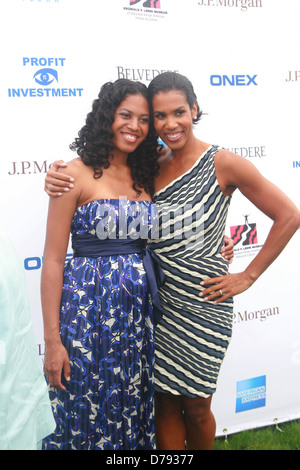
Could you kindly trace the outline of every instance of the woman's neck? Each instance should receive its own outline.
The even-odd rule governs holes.
[[[209,145],[205,143],[194,137],[195,138],[191,139],[189,143],[181,149],[175,150],[169,149],[171,150],[171,154],[174,160],[180,164],[180,162],[184,163],[186,165],[189,161],[193,161],[199,157],[208,146]]]
[[[110,165],[118,167],[123,167],[128,166],[127,164],[128,154],[122,152],[114,151],[111,157],[109,157],[109,159]]]

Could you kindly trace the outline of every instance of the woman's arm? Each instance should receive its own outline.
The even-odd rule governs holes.
[[[69,358],[67,352],[61,342],[60,335],[59,320],[60,306],[63,282],[63,273],[68,245],[71,223],[72,219],[77,203],[78,191],[72,191],[63,198],[50,198],[49,203],[48,215],[41,281],[41,294],[44,325],[44,336],[46,348],[45,353],[44,368],[46,376],[51,385],[64,391],[65,387],[61,382],[62,370],[66,380],[70,380],[70,371]]]
[[[261,175],[258,171],[250,162],[227,151],[222,151],[215,162],[216,168],[216,173],[223,192],[228,194],[237,188],[258,208],[266,215],[274,221],[266,241],[260,251],[257,255],[243,272],[215,278],[210,278],[200,284],[205,287],[208,284],[214,284],[213,286],[205,289],[199,295],[208,300],[213,300],[218,297],[217,303],[221,302],[248,289],[258,278],[272,263],[282,251],[300,225],[300,212],[292,201],[277,187]],[[220,298],[220,288],[223,294]]]
[[[52,197],[62,196],[64,192],[68,192],[69,190],[74,188],[73,181],[74,183],[74,177],[67,174],[58,170],[61,168],[64,169],[67,167],[67,163],[61,160],[59,161],[55,161],[51,167],[46,174],[45,183],[44,189],[47,194]]]
[[[225,235],[224,238],[224,244],[221,250],[221,254],[228,262],[230,264],[232,263],[234,256],[234,245],[233,241],[229,236]]]

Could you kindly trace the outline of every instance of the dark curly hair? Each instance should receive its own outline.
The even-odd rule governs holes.
[[[112,141],[113,137],[112,126],[117,108],[124,99],[129,95],[134,95],[139,94],[145,97],[150,106],[148,92],[146,85],[126,79],[119,79],[114,82],[107,82],[102,86],[97,99],[93,101],[92,110],[87,116],[86,123],[79,132],[77,137],[74,142],[70,145],[70,149],[77,152],[85,165],[93,167],[94,173],[94,178],[100,178],[103,173],[103,169],[109,168],[110,164],[109,160],[113,155],[113,145]],[[154,191],[154,178],[158,173],[159,166],[157,162],[158,157],[157,146],[157,136],[154,130],[152,115],[150,115],[149,126],[149,131],[145,140],[138,146],[134,152],[128,154],[127,163],[131,170],[133,182],[133,187],[139,195],[142,192],[137,188],[142,188],[153,197]]]
[[[160,92],[166,92],[172,90],[176,90],[183,91],[186,97],[188,104],[192,110],[195,101],[197,106],[197,116],[193,120],[194,125],[199,122],[203,114],[203,113],[200,109],[194,89],[192,84],[188,78],[176,72],[165,72],[156,76],[150,83],[148,87],[148,92],[151,105],[150,109],[152,115],[152,100],[154,95]]]

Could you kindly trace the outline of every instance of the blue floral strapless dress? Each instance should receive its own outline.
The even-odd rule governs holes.
[[[74,254],[65,264],[60,319],[61,339],[68,352],[71,366],[71,382],[66,384],[67,390],[63,392],[50,387],[50,397],[57,426],[56,431],[45,439],[43,449],[80,450],[154,449],[154,381],[153,377],[154,361],[154,325],[152,304],[142,252],[110,254],[110,249],[106,250],[106,255],[94,255],[93,241],[101,242],[102,247],[121,242],[126,238],[121,232],[121,218],[126,221],[127,237],[134,243],[140,243],[144,246],[153,222],[153,203],[145,201],[139,202],[137,212],[134,201],[126,201],[120,210],[119,199],[95,200],[76,209],[71,226]],[[140,238],[134,241],[138,233]]]

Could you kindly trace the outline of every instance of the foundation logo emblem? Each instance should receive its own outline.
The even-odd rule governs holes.
[[[244,246],[246,245],[250,245],[257,244],[257,230],[256,223],[249,223],[248,220],[248,215],[245,215],[245,224],[243,225],[239,225],[230,227],[230,229],[231,237],[235,246],[239,244]]]
[[[234,254],[235,258],[254,257],[260,250],[263,244],[258,244],[257,223],[250,223],[248,219],[249,215],[244,215],[245,220],[244,224],[232,226],[230,228],[230,235],[233,241],[234,245]]]
[[[130,7],[131,6],[133,6],[141,2],[144,2],[138,6],[143,6],[144,8],[159,9],[161,8],[160,4],[160,0],[145,0],[147,1],[139,0],[129,0]]]
[[[163,4],[162,6],[163,1],[159,0],[126,0],[126,6],[123,7],[125,14],[131,17],[136,20],[140,20],[150,22],[154,22],[162,20],[166,18],[168,14],[168,11],[163,10]]]

